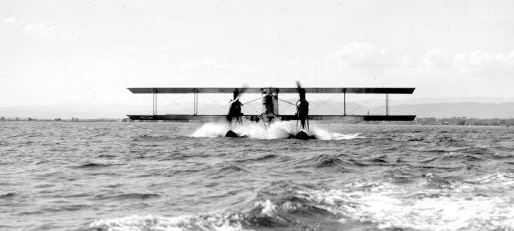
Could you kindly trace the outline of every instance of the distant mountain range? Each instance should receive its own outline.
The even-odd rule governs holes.
[[[0,107],[0,117],[12,118],[16,117],[25,118],[48,119],[58,118],[69,119],[73,117],[80,118],[125,118],[125,114],[151,114],[151,104],[147,105],[77,105],[69,104],[67,105],[43,106],[32,106]],[[428,103],[406,104],[394,104],[390,106],[390,114],[414,114],[420,117],[435,117],[440,118],[459,117],[478,118],[482,119],[493,118],[514,118],[514,102],[491,103],[477,102],[453,102],[449,103]],[[311,114],[343,114],[343,106],[342,102],[332,101],[310,101]],[[347,114],[385,114],[385,107],[383,104],[379,106],[366,107],[356,103],[347,103]],[[169,113],[192,114],[193,109],[191,105],[164,104],[159,106],[159,113],[165,114]],[[225,114],[227,109],[225,105],[199,104],[200,114]],[[261,109],[260,103],[245,108],[245,114],[258,113]],[[282,104],[280,110],[284,114],[290,114],[294,113],[294,106]]]
[[[432,103],[410,104],[394,104],[389,106],[389,114],[413,114],[418,116],[416,117],[433,117],[442,118],[457,117],[478,118],[482,119],[493,118],[514,118],[514,102],[494,103],[461,102],[459,103]],[[347,114],[385,114],[385,105],[377,106],[368,108],[356,103],[347,103]],[[342,102],[312,102],[311,105],[315,105],[318,103],[323,106],[317,108],[313,108],[311,114],[331,114],[335,109],[342,114],[343,109]]]
[[[398,114],[415,114],[419,117],[435,117],[440,118],[459,117],[478,118],[482,119],[493,118],[514,118],[514,102],[494,103],[461,102],[463,103],[441,103],[419,104],[405,104],[392,106],[391,113]]]

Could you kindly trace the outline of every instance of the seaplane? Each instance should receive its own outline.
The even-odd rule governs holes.
[[[335,120],[349,117],[359,119],[365,121],[411,121],[415,119],[416,115],[389,115],[389,94],[412,94],[416,88],[374,88],[316,87],[304,88],[297,80],[296,87],[285,88],[281,87],[270,87],[252,88],[244,86],[237,88],[205,88],[183,87],[174,87],[130,88],[127,89],[134,94],[153,94],[153,113],[150,115],[127,115],[131,120],[136,121],[154,120],[189,121],[194,120],[207,121],[226,120],[229,125],[229,129],[224,137],[242,137],[242,135],[235,132],[233,128],[243,123],[243,118],[257,123],[261,122],[268,126],[277,121],[292,121],[296,120],[296,134],[290,134],[289,138],[302,139],[312,139],[316,137],[310,133],[309,120]],[[346,94],[385,94],[386,102],[386,111],[385,115],[361,115],[347,114],[346,105]],[[160,94],[192,94],[194,99],[192,114],[157,114],[157,96]],[[343,94],[343,100],[342,105],[343,109],[343,114],[309,114],[309,103],[306,97],[307,94]],[[218,94],[228,94],[232,93],[232,98],[229,102],[228,114],[224,115],[207,115],[198,113],[198,95],[203,93]],[[262,110],[260,114],[243,114],[242,109],[244,106],[240,99],[243,94],[261,94],[260,98],[257,99],[262,101]],[[279,101],[283,101],[296,106],[296,114],[279,114]],[[298,100],[294,103],[280,99],[278,94],[298,94]]]

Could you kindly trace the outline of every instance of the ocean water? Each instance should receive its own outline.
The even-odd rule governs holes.
[[[228,128],[222,123],[128,123],[0,122],[0,230],[89,230],[93,231],[206,230],[476,230],[514,230],[514,128],[501,127],[365,125],[348,125],[340,123],[312,123],[312,132],[319,136],[317,140],[294,140],[282,139],[294,130],[294,123],[278,123],[267,129],[249,122],[235,130],[248,136],[242,139],[221,137]]]

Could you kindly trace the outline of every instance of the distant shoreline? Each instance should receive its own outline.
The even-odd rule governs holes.
[[[425,117],[421,118],[417,118],[413,121],[353,121],[341,120],[325,121],[328,122],[355,124],[381,124],[414,125],[447,125],[470,126],[503,126],[507,127],[514,126],[514,118],[509,118],[505,119],[501,118],[483,119],[460,117],[442,118]],[[128,118],[108,118],[86,119],[73,118],[69,119],[56,118],[54,119],[45,119],[23,118],[18,117],[10,118],[0,117],[0,122],[76,122],[138,122],[142,123],[155,122],[186,122],[184,121],[163,121],[159,120],[153,121],[133,121]]]

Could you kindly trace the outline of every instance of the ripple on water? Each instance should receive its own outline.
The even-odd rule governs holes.
[[[100,200],[143,200],[158,198],[162,196],[161,195],[156,193],[123,193],[121,194],[103,194],[97,195],[96,194],[95,199]]]

